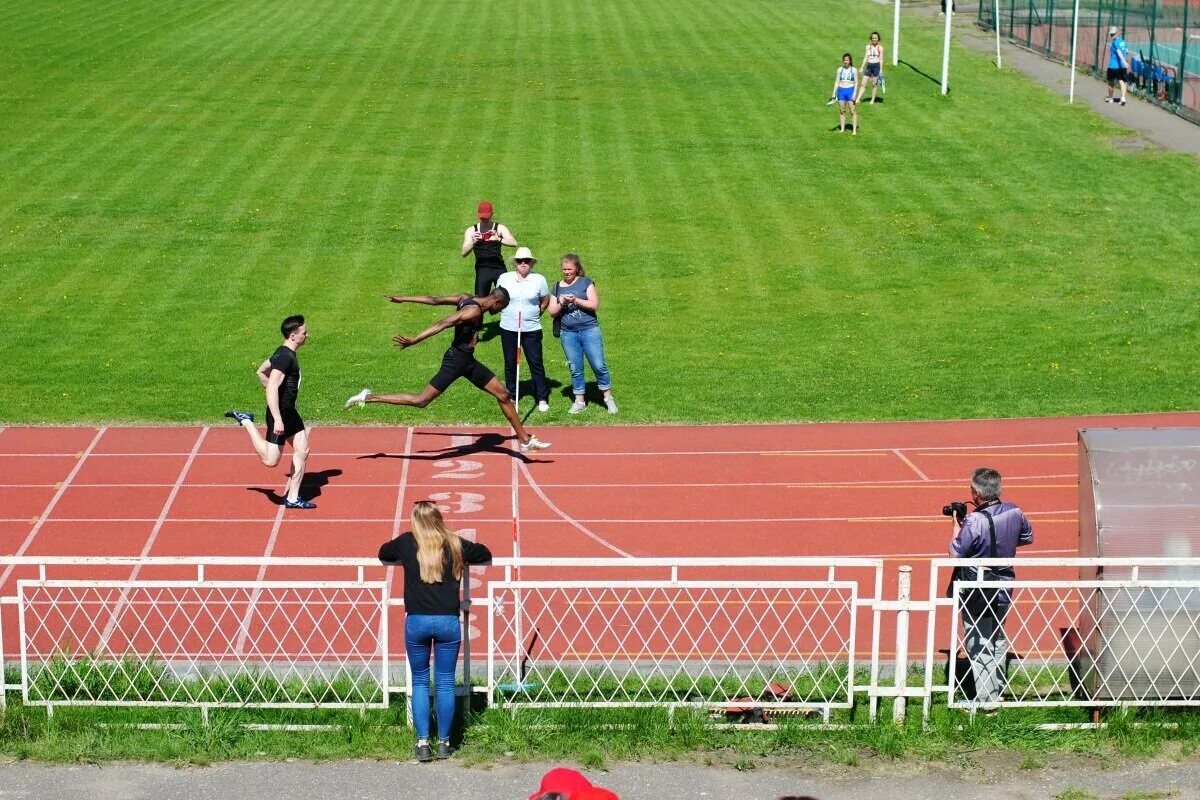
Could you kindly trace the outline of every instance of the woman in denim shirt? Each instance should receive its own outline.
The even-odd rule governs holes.
[[[570,368],[574,401],[567,413],[577,414],[585,410],[583,362],[585,358],[592,368],[609,414],[616,414],[618,409],[611,392],[611,377],[606,363],[601,333],[597,315],[599,299],[595,284],[586,274],[578,255],[571,253],[564,256],[561,263],[563,279],[555,285],[550,298],[549,313],[561,322],[561,342]]]

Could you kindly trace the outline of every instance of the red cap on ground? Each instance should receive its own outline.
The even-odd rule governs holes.
[[[553,768],[543,776],[539,790],[530,796],[529,800],[534,800],[543,794],[550,792],[563,794],[573,799],[578,791],[593,789],[592,785],[585,776],[575,770],[567,768]]]
[[[491,203],[487,201],[483,201],[478,205],[477,212],[478,217],[482,219],[491,217],[493,213],[493,208]]]

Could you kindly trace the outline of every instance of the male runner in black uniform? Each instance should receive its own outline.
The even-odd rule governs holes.
[[[424,408],[460,377],[465,377],[478,388],[494,396],[517,436],[522,452],[548,448],[550,443],[542,442],[525,430],[507,389],[488,368],[475,359],[474,350],[485,312],[498,313],[508,305],[509,295],[505,289],[498,288],[490,294],[475,297],[465,294],[450,296],[388,296],[391,302],[457,306],[455,312],[413,337],[398,334],[392,339],[398,347],[407,348],[433,336],[450,327],[454,327],[454,338],[443,358],[441,368],[420,394],[375,395],[370,389],[364,389],[346,401],[344,408],[348,409],[368,403],[383,403]]]
[[[274,467],[280,462],[282,445],[290,439],[293,447],[292,473],[285,488],[285,504],[288,508],[315,509],[315,504],[298,496],[309,451],[309,430],[298,413],[296,406],[301,379],[301,372],[296,352],[307,341],[307,329],[303,315],[294,315],[286,318],[280,326],[284,341],[269,358],[260,365],[255,373],[265,390],[267,403],[265,439],[255,426],[253,414],[237,410],[226,411],[225,416],[232,418],[248,432],[253,446],[265,466]]]
[[[479,204],[477,211],[479,222],[466,229],[460,255],[466,257],[470,252],[475,252],[475,266],[476,274],[474,292],[476,296],[481,297],[491,293],[499,277],[508,270],[501,251],[502,246],[516,247],[518,243],[506,226],[492,220],[493,208],[490,202],[484,201]]]

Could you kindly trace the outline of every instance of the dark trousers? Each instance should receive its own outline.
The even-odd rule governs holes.
[[[494,288],[498,278],[506,272],[507,270],[489,267],[481,268],[476,267],[474,292],[475,296],[484,296],[490,293]]]
[[[543,333],[541,330],[521,333],[521,347],[533,381],[535,401],[548,401],[549,393],[544,370],[542,341]],[[515,394],[516,390],[517,355],[517,332],[506,330],[502,328],[500,332],[505,364],[505,385],[509,392]]]

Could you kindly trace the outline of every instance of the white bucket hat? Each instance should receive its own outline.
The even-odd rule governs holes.
[[[529,259],[535,265],[540,261],[532,255],[530,248],[522,246],[517,249],[512,259],[514,263],[520,260]]]

